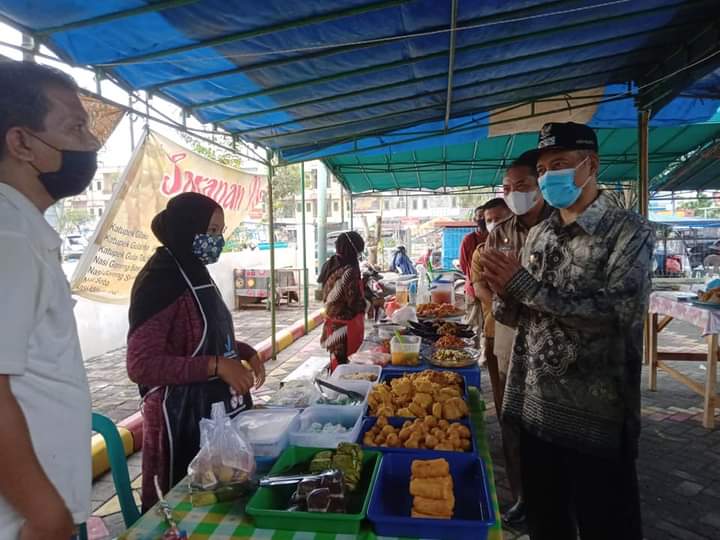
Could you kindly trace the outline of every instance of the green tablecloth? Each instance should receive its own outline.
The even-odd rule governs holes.
[[[183,481],[174,488],[166,497],[180,528],[186,531],[192,540],[226,540],[231,539],[266,540],[353,540],[355,535],[284,531],[280,530],[256,529],[250,519],[244,513],[244,502],[222,503],[210,506],[193,508],[189,500],[187,483]],[[487,465],[491,495],[496,516],[496,524],[488,535],[488,540],[502,540],[502,535],[492,463],[489,452],[484,417],[485,407],[478,391],[473,388],[470,392],[471,419],[475,427],[479,453]],[[163,519],[157,509],[153,509],[147,513],[132,527],[121,536],[119,540],[158,540],[166,529]],[[360,537],[368,540],[382,540],[387,537],[377,537],[368,525]]]

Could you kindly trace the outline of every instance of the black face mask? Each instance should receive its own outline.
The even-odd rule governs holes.
[[[52,198],[56,201],[68,197],[79,195],[90,185],[97,169],[97,151],[84,151],[62,150],[48,143],[35,135],[31,135],[51,148],[61,153],[61,165],[58,171],[50,172],[42,172],[31,162],[31,166],[38,172],[38,178]]]

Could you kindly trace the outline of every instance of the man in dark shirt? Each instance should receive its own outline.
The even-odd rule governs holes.
[[[522,481],[531,540],[574,540],[578,528],[582,539],[642,540],[638,486],[635,464],[640,426],[640,382],[643,321],[649,294],[654,235],[650,224],[637,214],[616,207],[597,187],[599,165],[597,138],[590,127],[573,123],[551,123],[542,127],[537,152],[537,170],[543,198],[556,209],[548,219],[531,229],[519,262],[494,249],[483,252],[484,279],[496,295],[494,309],[496,320],[517,328],[503,406],[503,420],[520,426]]]

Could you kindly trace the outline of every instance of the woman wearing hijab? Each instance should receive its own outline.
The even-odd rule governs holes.
[[[331,371],[334,371],[337,366],[348,362],[348,357],[359,349],[364,337],[364,315],[366,307],[358,259],[365,247],[363,238],[355,230],[340,234],[336,241],[336,254],[325,262],[321,270],[318,281],[322,286],[325,309],[325,322],[320,343],[331,353]]]
[[[403,275],[414,275],[417,273],[411,259],[407,254],[405,246],[400,245],[394,253],[390,269],[390,271]]]
[[[221,207],[210,198],[194,193],[184,193],[170,200],[166,208],[153,219],[151,230],[162,244],[140,272],[133,286],[129,313],[130,325],[127,354],[127,368],[130,379],[139,385],[144,404],[142,507],[145,512],[157,501],[153,480],[157,475],[162,492],[166,492],[186,475],[188,465],[200,448],[199,420],[210,415],[212,402],[224,402],[228,414],[234,415],[253,406],[250,392],[254,373],[256,387],[261,385],[266,374],[254,348],[235,341],[232,317],[206,267],[217,261],[224,245],[224,215]]]

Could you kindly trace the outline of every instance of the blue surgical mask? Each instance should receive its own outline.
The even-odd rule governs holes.
[[[556,208],[560,209],[564,209],[573,205],[581,195],[583,189],[591,179],[590,175],[582,186],[575,185],[575,172],[588,158],[573,168],[547,171],[539,178],[539,184],[543,197],[547,203]]]
[[[212,264],[218,261],[219,258],[225,244],[225,241],[222,234],[216,235],[208,234],[196,234],[193,244],[192,251],[200,260],[204,265]]]

